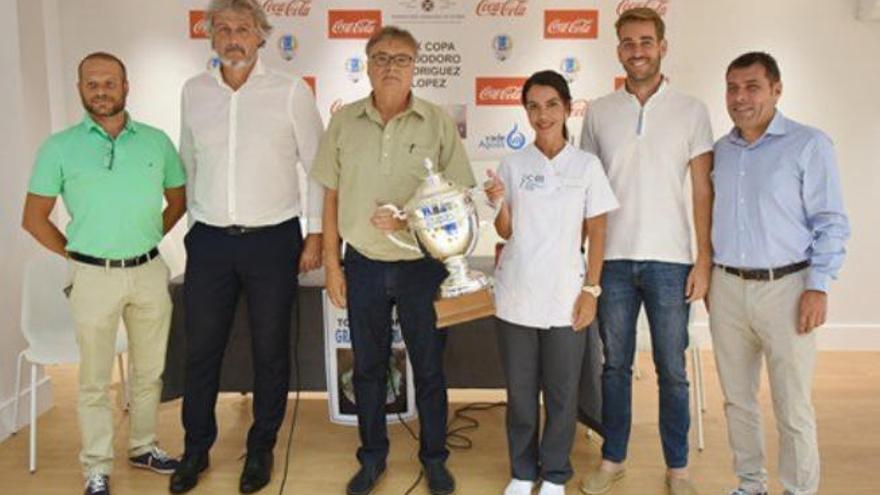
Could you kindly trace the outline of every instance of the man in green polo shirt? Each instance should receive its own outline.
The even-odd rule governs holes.
[[[370,96],[350,104],[335,113],[320,144],[311,176],[325,187],[323,218],[324,262],[329,297],[337,307],[347,307],[354,358],[354,384],[361,446],[356,454],[362,467],[347,485],[347,495],[365,495],[371,492],[385,469],[389,446],[386,429],[385,407],[391,340],[391,310],[396,306],[415,380],[416,400],[420,423],[420,456],[431,495],[452,494],[456,483],[444,464],[449,454],[446,444],[447,398],[443,362],[446,335],[437,329],[433,302],[440,284],[447,274],[441,262],[395,246],[385,235],[406,226],[378,205],[389,203],[402,207],[427,175],[423,159],[430,158],[444,176],[458,184],[471,188],[476,182],[453,120],[440,108],[411,94],[417,43],[409,32],[389,25],[373,35],[367,44],[368,73],[373,91]],[[339,250],[340,237],[347,243],[343,271]]]
[[[80,458],[86,480],[86,495],[107,495],[113,459],[113,420],[108,391],[114,359],[118,321],[122,318],[128,333],[131,389],[129,455],[130,464],[165,474],[172,473],[178,463],[157,447],[156,420],[172,306],[167,287],[169,272],[156,247],[185,211],[185,172],[172,143],[162,131],[130,119],[124,110],[128,87],[124,64],[113,55],[98,52],[89,55],[80,62],[78,87],[86,114],[81,123],[48,137],[38,152],[24,207],[23,227],[45,247],[69,259],[70,286],[68,291],[80,355],[78,412],[82,443]],[[64,235],[49,217],[60,194],[71,218]],[[163,212],[163,196],[168,202]]]

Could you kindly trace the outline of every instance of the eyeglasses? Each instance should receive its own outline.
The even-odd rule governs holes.
[[[382,52],[370,56],[370,61],[379,67],[386,67],[390,64],[393,63],[395,67],[404,68],[411,66],[414,60],[413,57],[407,54],[402,54],[392,55]]]
[[[115,154],[115,141],[111,143],[111,144],[108,150],[107,155],[105,155],[105,167],[109,170],[113,169]]]

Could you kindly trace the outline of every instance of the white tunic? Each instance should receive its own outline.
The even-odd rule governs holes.
[[[583,126],[581,148],[599,156],[621,208],[608,215],[605,259],[649,260],[679,263],[692,263],[691,230],[684,187],[690,160],[712,150],[714,144],[708,111],[701,101],[677,91],[664,82],[655,94],[642,106],[636,97],[623,88],[591,103]]]
[[[497,317],[518,325],[540,328],[571,326],[575,303],[583,286],[586,268],[582,245],[582,219],[593,217],[617,208],[618,204],[597,157],[567,144],[551,161],[533,144],[501,160],[498,173],[505,185],[505,200],[512,211],[512,234],[502,252],[495,272]]]

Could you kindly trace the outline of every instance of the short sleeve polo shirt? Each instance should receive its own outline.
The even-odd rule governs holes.
[[[128,119],[123,130],[114,140],[86,114],[82,122],[49,137],[39,149],[28,187],[30,193],[41,196],[54,197],[60,195],[71,217],[66,229],[68,241],[67,250],[106,259],[123,259],[143,254],[157,245],[163,237],[162,208],[165,189],[183,186],[186,180],[184,170],[175,148],[165,133],[153,127]]]

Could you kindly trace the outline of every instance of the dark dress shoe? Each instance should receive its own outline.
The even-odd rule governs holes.
[[[352,477],[348,483],[346,490],[346,495],[366,495],[370,494],[385,471],[385,465],[383,464],[377,467],[368,467],[362,466],[358,472]]]
[[[273,465],[273,454],[270,452],[262,453],[248,453],[243,470],[241,475],[239,489],[242,494],[254,493],[262,489],[270,482]]]
[[[424,470],[428,485],[429,491],[432,495],[449,495],[455,492],[455,479],[446,467],[444,462],[434,462],[424,464]]]
[[[185,454],[170,479],[169,489],[171,493],[178,494],[184,493],[189,491],[197,485],[199,474],[207,469],[209,465],[209,458],[207,453],[202,454]]]

